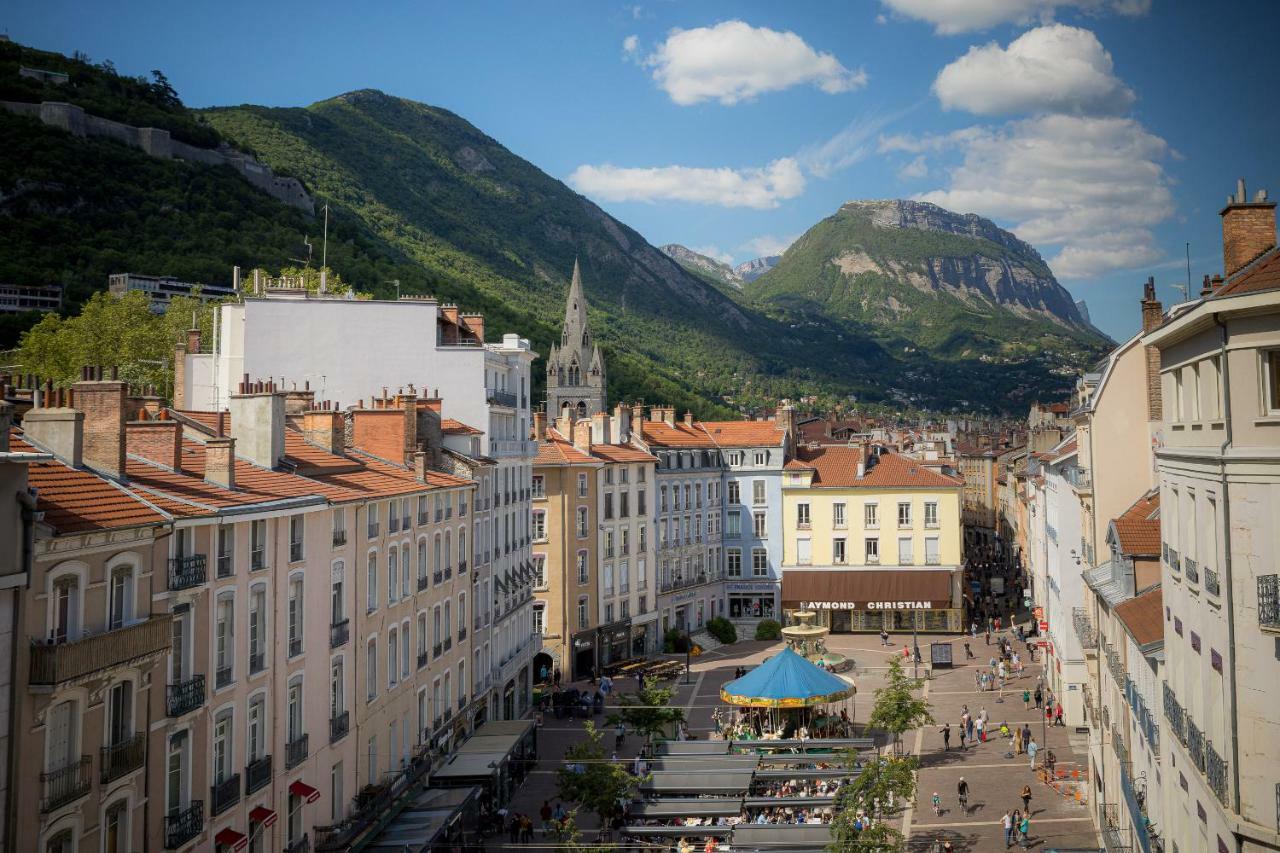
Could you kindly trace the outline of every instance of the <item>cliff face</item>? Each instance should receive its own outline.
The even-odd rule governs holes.
[[[667,244],[659,247],[662,252],[685,268],[711,277],[718,282],[738,290],[743,287],[744,279],[734,267],[679,244]]]

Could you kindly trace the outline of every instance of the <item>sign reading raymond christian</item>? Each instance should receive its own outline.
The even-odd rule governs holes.
[[[809,601],[800,603],[803,609],[814,610],[856,610],[864,608],[868,610],[924,610],[933,609],[934,605],[932,601],[872,601],[863,603],[848,601]]]

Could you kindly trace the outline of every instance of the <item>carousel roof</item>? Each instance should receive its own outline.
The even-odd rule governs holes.
[[[853,690],[847,682],[812,663],[787,647],[739,679],[726,683],[721,689],[721,699],[734,705],[764,707],[802,707],[846,698]]]

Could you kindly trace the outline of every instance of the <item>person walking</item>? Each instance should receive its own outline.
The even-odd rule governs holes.
[[[982,717],[979,717],[976,722],[977,741],[986,743],[986,724]]]
[[[1031,695],[1029,690],[1024,689],[1022,696],[1024,704],[1024,710],[1030,710]]]
[[[1016,754],[1021,755],[1024,749],[1024,742],[1021,729],[1015,726],[1014,731],[1014,736],[1013,738]]]
[[[1029,784],[1026,784],[1022,790],[1020,796],[1023,802],[1023,808],[1024,814],[1030,815],[1030,802],[1033,797],[1032,790]]]
[[[969,785],[962,775],[957,785],[957,790],[958,800],[960,807],[964,813],[968,813],[968,805]]]
[[[1027,745],[1026,749],[1030,759],[1029,764],[1030,769],[1034,771],[1036,764],[1036,755],[1039,748],[1033,737]]]
[[[932,795],[931,802],[932,800],[932,807],[935,815],[940,816],[941,814],[941,802],[940,795],[935,791]]]
[[[621,751],[625,741],[625,735],[626,731],[623,723],[620,719],[615,728],[615,750]]]
[[[964,648],[966,656],[966,660],[973,660],[975,656],[970,647],[970,643],[966,641],[964,644]]]
[[[1029,814],[1023,814],[1020,822],[1018,828],[1019,833],[1021,837],[1021,846],[1025,849],[1030,849],[1030,834],[1031,824]]]
[[[985,643],[988,647],[991,643],[991,632],[989,627],[985,634]]]
[[[951,734],[951,730],[949,722],[946,722],[942,728],[941,731],[944,743],[944,751],[949,751],[949,743]]]
[[[1057,726],[1064,726],[1063,715],[1063,707],[1060,703],[1056,706],[1054,724]]]
[[[548,800],[544,802],[540,809],[539,813],[542,825],[542,832],[545,838],[550,830],[550,824],[553,812]]]
[[[1012,846],[1013,840],[1013,818],[1007,810],[1002,817],[1002,826],[1003,826],[1006,849]]]
[[[888,633],[886,629],[882,627],[880,633],[880,637],[882,646],[886,647],[890,645],[889,641],[889,637]]]
[[[1041,710],[1043,703],[1043,693],[1041,687],[1037,685],[1034,695],[1035,706],[1037,710]]]
[[[960,747],[962,751],[967,751],[966,740],[966,728],[962,725],[959,730]]]

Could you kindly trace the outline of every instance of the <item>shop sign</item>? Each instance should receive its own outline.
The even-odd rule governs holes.
[[[860,609],[873,610],[928,610],[933,609],[934,605],[932,601],[872,601],[868,602],[836,601],[820,602],[812,601],[810,602],[801,602],[802,609],[815,610],[856,610]]]
[[[727,592],[739,592],[743,593],[750,592],[775,592],[778,588],[777,584],[770,582],[764,583],[730,583],[726,585]]]
[[[676,603],[680,603],[689,602],[697,598],[698,593],[696,591],[692,591],[675,595],[673,601]]]

